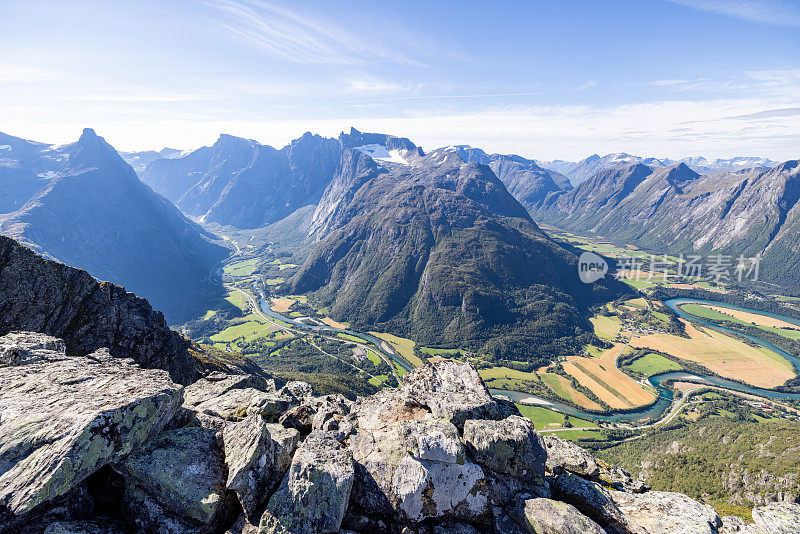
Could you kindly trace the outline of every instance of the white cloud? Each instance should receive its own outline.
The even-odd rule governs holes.
[[[289,62],[305,64],[359,64],[381,62],[422,66],[421,62],[410,57],[398,49],[388,47],[383,44],[388,36],[369,38],[365,28],[351,31],[335,21],[318,14],[309,16],[296,9],[291,9],[275,3],[256,0],[216,0],[206,4],[222,12],[225,20],[218,23],[230,32],[254,46],[266,54]]]
[[[589,80],[574,90],[577,92],[580,92],[596,86],[599,84],[596,80]]]
[[[696,9],[730,16],[745,20],[783,26],[800,27],[800,5],[794,0],[668,0],[676,3]]]

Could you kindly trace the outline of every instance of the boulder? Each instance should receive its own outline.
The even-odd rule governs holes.
[[[623,513],[611,497],[610,493],[597,483],[585,480],[578,476],[568,472],[564,472],[556,477],[552,484],[553,494],[555,499],[568,503],[576,507],[580,512],[606,528],[610,532],[625,534],[647,534],[646,530],[638,525],[630,518]]]
[[[318,431],[311,433],[296,451],[290,467],[280,486],[270,499],[259,526],[259,533],[321,534],[338,532],[348,506],[354,478],[353,458],[351,452],[345,448],[330,434]]]
[[[0,338],[7,364],[0,368],[0,504],[0,524],[4,515],[21,515],[48,501],[66,493],[104,465],[121,461],[160,431],[176,413],[182,401],[182,387],[175,385],[165,371],[142,369],[128,359],[111,357],[107,350],[101,349],[88,356],[73,357],[65,355],[63,342],[43,334],[17,333]]]
[[[722,524],[720,517],[710,505],[702,504],[680,493],[657,491],[651,491],[641,494],[634,494],[611,490],[609,493],[613,501],[624,515],[645,529],[651,534],[669,534],[679,532],[690,532],[700,534],[715,534]]]
[[[166,517],[179,525],[194,525],[196,532],[213,531],[236,513],[235,495],[226,491],[227,474],[222,446],[218,441],[216,432],[200,427],[188,427],[164,432],[149,443],[145,449],[118,465],[126,481],[124,500],[127,518],[135,525],[148,531]]]
[[[89,520],[77,521],[60,521],[49,524],[43,534],[126,534],[125,525],[120,520],[108,517],[100,517]]]
[[[434,417],[447,419],[459,428],[463,427],[464,421],[468,419],[499,419],[506,415],[502,406],[492,397],[473,364],[456,360],[445,360],[416,368],[404,376],[401,390],[408,400],[407,404],[425,407]]]
[[[772,503],[762,507],[757,507],[752,511],[752,515],[756,528],[765,533],[774,534],[796,534],[800,529],[800,504],[783,502]]]
[[[748,525],[742,518],[735,516],[725,516],[721,518],[722,524],[719,530],[719,534],[735,534],[745,532]]]
[[[412,522],[441,517],[465,521],[481,520],[488,513],[489,503],[486,477],[481,467],[468,461],[456,427],[446,419],[427,419],[402,421],[375,430],[361,429],[351,438],[350,444],[356,463],[356,480],[354,488],[354,499],[367,514],[397,514],[400,520]]]
[[[281,395],[290,396],[300,401],[302,401],[312,396],[313,396],[313,390],[310,384],[300,381],[288,381],[280,391]]]
[[[286,429],[280,425],[267,423],[261,415],[253,413],[240,422],[228,424],[223,431],[225,458],[228,467],[227,488],[235,491],[247,518],[252,520],[257,507],[267,500],[273,489],[279,484],[290,464],[292,456],[297,446],[299,435],[296,429]]]
[[[554,472],[557,468],[561,468],[572,473],[586,477],[594,477],[598,475],[600,470],[594,457],[587,451],[571,442],[553,435],[549,435],[544,437],[547,453],[547,459],[546,466],[549,471]]]
[[[468,420],[464,423],[463,438],[466,447],[476,462],[496,472],[506,474],[538,486],[544,486],[545,464],[547,457],[544,439],[535,431],[533,423],[529,419],[518,416],[510,416],[500,421],[486,420]]]
[[[260,378],[250,375],[226,375],[216,374],[212,379],[204,378],[186,387],[184,408],[196,413],[208,415],[231,421],[240,421],[250,413],[259,413],[270,420],[278,418],[282,413],[292,407],[294,399],[290,397],[280,395],[274,392],[266,392],[250,386],[255,385],[263,385],[267,382]]]
[[[605,530],[596,523],[582,514],[573,506],[569,504],[544,498],[535,498],[524,501],[521,519],[530,534],[604,534]]]

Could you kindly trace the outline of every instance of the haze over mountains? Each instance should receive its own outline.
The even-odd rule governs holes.
[[[141,182],[132,168],[122,160],[118,153],[91,129],[85,129],[78,142],[57,147],[0,134],[0,146],[5,146],[0,161],[0,232],[66,264],[84,269],[101,280],[113,281],[147,298],[173,322],[184,321],[202,311],[202,303],[220,290],[206,280],[212,268],[229,253],[227,249],[214,243],[215,237],[187,219],[176,207]]]

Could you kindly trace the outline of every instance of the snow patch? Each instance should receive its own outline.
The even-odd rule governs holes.
[[[0,151],[11,150],[11,146],[9,145],[0,145]]]
[[[393,163],[405,165],[409,165],[408,160],[404,156],[407,152],[399,149],[391,150],[387,150],[384,146],[376,144],[370,144],[357,147],[354,149],[369,156],[373,159],[380,162]]]

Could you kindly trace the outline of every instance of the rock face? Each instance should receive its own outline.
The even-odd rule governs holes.
[[[43,503],[66,493],[104,465],[120,461],[151,439],[171,420],[181,403],[183,389],[173,384],[165,371],[141,369],[128,359],[112,358],[107,350],[99,350],[85,357],[65,355],[63,342],[43,334],[19,333],[0,338],[3,354],[14,353],[13,363],[0,366],[0,524],[5,513],[17,516],[24,515]]]
[[[754,525],[718,516],[712,508],[680,494],[634,488],[621,471],[595,460],[586,451],[556,439],[544,439],[509,405],[491,399],[473,365],[449,359],[407,373],[402,386],[351,402],[337,395],[315,397],[306,384],[292,383],[275,392],[275,384],[257,377],[214,373],[182,390],[161,370],[146,370],[101,349],[88,356],[66,356],[63,341],[41,334],[17,333],[0,339],[0,534],[114,534],[121,532],[180,534],[292,534],[389,532],[415,534],[448,533],[647,534],[690,532],[763,534],[797,532],[800,504],[774,504],[753,510]]]
[[[464,442],[475,460],[496,472],[506,474],[538,486],[544,486],[545,464],[547,455],[543,438],[534,430],[533,423],[528,419],[518,416],[510,416],[502,421],[480,420],[467,420],[464,425]]]
[[[322,432],[313,432],[298,449],[293,459],[289,471],[278,489],[269,502],[259,527],[259,534],[288,532],[300,534],[333,533],[338,532],[348,505],[354,478],[353,454],[330,435]]]
[[[69,354],[85,355],[106,347],[113,356],[132,359],[144,367],[166,369],[175,382],[187,385],[211,370],[225,367],[214,363],[212,356],[203,354],[202,362],[198,357],[203,351],[169,328],[162,314],[152,309],[149,303],[118,286],[97,280],[84,271],[45,259],[9,238],[0,235],[0,334],[18,330],[40,332],[60,338],[65,342]]]

